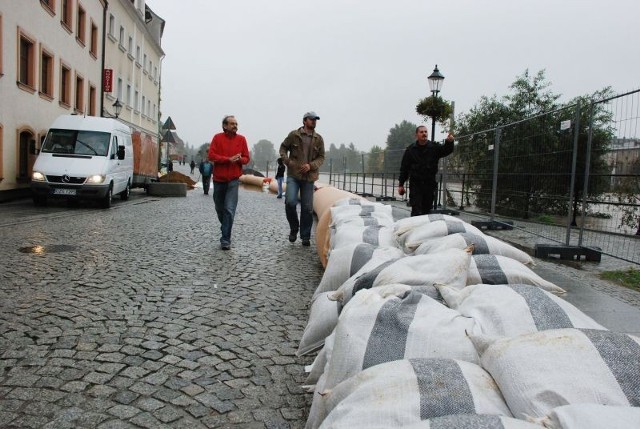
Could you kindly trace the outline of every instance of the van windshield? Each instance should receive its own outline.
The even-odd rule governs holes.
[[[110,134],[105,132],[56,129],[50,129],[40,151],[50,153],[63,154],[101,156],[107,156],[109,147]]]

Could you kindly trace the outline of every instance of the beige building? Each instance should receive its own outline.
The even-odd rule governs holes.
[[[159,114],[161,60],[164,55],[160,45],[164,22],[148,8],[143,0],[1,0],[0,5],[0,201],[28,193],[32,168],[49,125],[59,116],[65,114],[80,114],[96,116],[116,116],[113,105],[117,100],[123,105],[119,118],[134,128],[134,137],[159,142]],[[103,92],[103,72],[106,68],[112,71],[112,93]]]
[[[103,103],[103,116],[116,116],[116,104],[120,105],[118,118],[135,129],[133,138],[150,139],[158,145],[161,125],[159,121],[160,109],[160,85],[161,63],[164,53],[161,47],[161,39],[164,28],[165,21],[158,17],[146,4],[144,0],[109,0],[106,22],[105,57],[105,70],[112,76],[105,88]]]

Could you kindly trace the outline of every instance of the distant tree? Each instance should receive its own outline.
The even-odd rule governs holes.
[[[622,217],[619,228],[625,227],[637,228],[636,235],[640,235],[640,180],[637,179],[640,177],[640,157],[636,157],[634,161],[630,164],[622,177],[617,179],[614,189],[614,194],[621,205]]]
[[[400,124],[396,124],[389,132],[386,143],[386,166],[387,172],[399,172],[401,162],[404,151],[406,147],[415,142],[415,138],[417,125],[404,119]]]
[[[274,147],[273,143],[268,140],[262,139],[255,143],[251,152],[251,156],[252,164],[254,169],[262,171],[266,171],[267,167],[267,163],[269,163],[269,169],[273,169],[275,165],[275,162],[278,157]]]
[[[196,155],[196,159],[194,160],[198,163],[204,160],[208,159],[208,154],[210,143],[203,143],[198,149]]]
[[[369,152],[365,157],[365,167],[367,173],[380,173],[384,172],[385,153],[382,147],[374,145]]]

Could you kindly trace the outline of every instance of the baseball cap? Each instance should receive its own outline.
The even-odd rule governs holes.
[[[310,111],[306,113],[305,113],[303,117],[303,121],[305,119],[310,118],[318,120],[321,118],[315,113],[316,112]]]

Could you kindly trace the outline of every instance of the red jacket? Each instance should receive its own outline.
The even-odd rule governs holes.
[[[250,157],[246,140],[244,136],[237,134],[231,138],[224,133],[219,133],[214,136],[210,145],[208,154],[209,160],[214,163],[213,182],[227,182],[239,178],[242,174],[242,166],[249,163]],[[241,159],[235,162],[230,162],[230,157],[237,154],[241,154]]]

